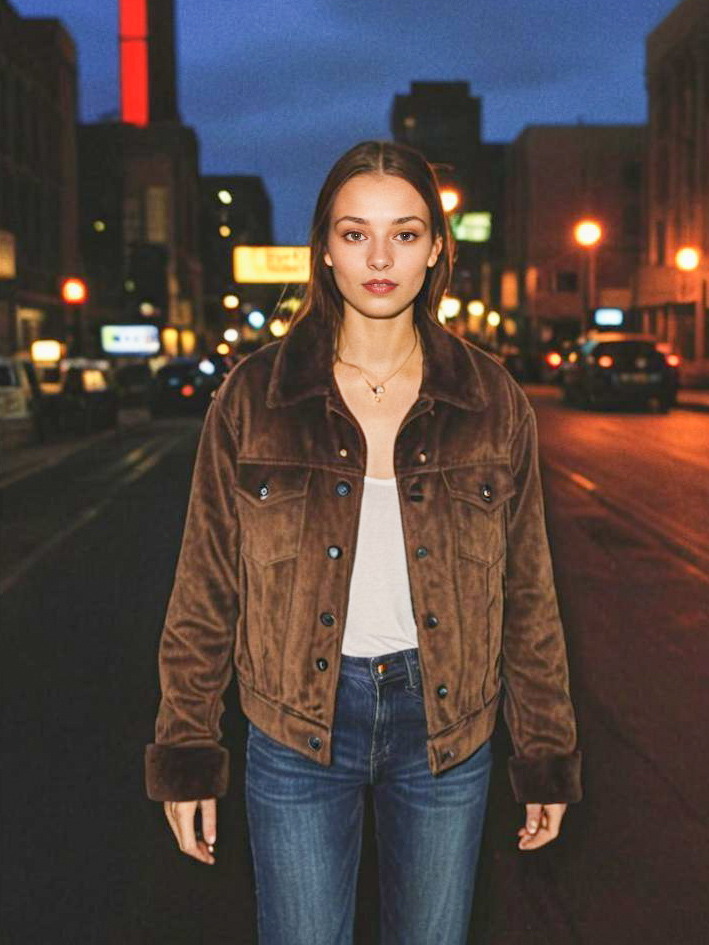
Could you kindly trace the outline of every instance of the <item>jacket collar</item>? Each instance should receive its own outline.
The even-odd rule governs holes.
[[[266,395],[266,405],[271,408],[290,406],[303,399],[318,395],[337,395],[337,389],[332,368],[333,342],[331,328],[313,313],[294,323],[279,345]],[[424,365],[420,394],[450,403],[463,409],[480,410],[487,405],[479,370],[468,346],[454,334],[425,315],[416,321],[422,338]]]

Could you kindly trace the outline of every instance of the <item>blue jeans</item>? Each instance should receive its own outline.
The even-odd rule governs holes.
[[[332,764],[328,768],[277,742],[249,722],[246,757],[246,805],[257,897],[259,945],[349,945],[353,940],[356,886],[361,848],[365,786],[372,784],[380,876],[380,945],[464,945],[467,938],[490,777],[491,751],[489,739],[468,759],[434,777],[429,770],[426,749],[427,731],[416,648],[371,658],[342,655],[332,741]]]

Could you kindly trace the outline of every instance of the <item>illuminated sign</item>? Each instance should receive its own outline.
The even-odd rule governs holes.
[[[488,242],[491,235],[491,212],[466,212],[464,213],[454,213],[449,216],[452,234],[456,240],[474,242]]]
[[[233,261],[234,279],[237,283],[308,283],[310,270],[310,246],[250,246],[240,245],[234,247]]]
[[[594,324],[601,326],[619,326],[623,324],[623,320],[624,314],[622,309],[614,308],[597,308],[594,313]]]
[[[160,341],[158,328],[154,325],[102,325],[101,330],[101,347],[105,353],[116,355],[154,355],[160,351]]]

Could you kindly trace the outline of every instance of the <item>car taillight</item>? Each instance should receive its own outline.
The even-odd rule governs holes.
[[[666,359],[668,365],[674,367],[678,367],[680,362],[679,356],[675,354],[669,354]]]
[[[193,386],[189,384],[185,384],[181,389],[181,394],[186,397],[189,397],[195,394],[195,390]]]
[[[546,360],[549,365],[554,368],[558,367],[561,363],[562,359],[559,353],[555,352],[549,352],[546,356]]]
[[[603,368],[610,368],[613,364],[613,358],[608,355],[601,355],[598,359],[598,365]]]

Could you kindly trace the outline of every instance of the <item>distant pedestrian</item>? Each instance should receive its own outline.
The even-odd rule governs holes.
[[[160,800],[183,853],[214,864],[216,799],[227,791],[228,753],[220,744],[223,695],[235,664],[241,705],[248,720],[245,796],[256,884],[260,945],[338,945],[352,941],[365,788],[372,786],[380,869],[382,943],[462,945],[467,939],[491,767],[490,738],[501,701],[515,751],[508,763],[513,792],[527,814],[517,836],[520,850],[533,850],[556,838],[567,804],[581,799],[580,762],[565,650],[545,525],[535,414],[524,392],[497,360],[441,325],[436,314],[451,277],[451,239],[434,171],[419,152],[405,145],[368,140],[350,149],[334,164],[317,199],[311,234],[311,272],[304,302],[286,335],[244,358],[227,376],[208,409],[198,449],[180,554],[160,645],[161,699],[154,742],[146,750],[148,796]],[[203,839],[194,834],[196,809],[201,809]]]

